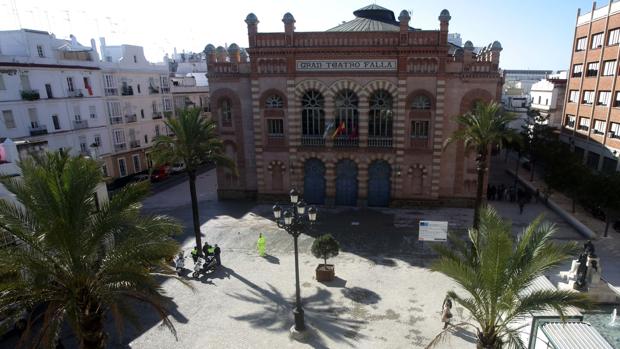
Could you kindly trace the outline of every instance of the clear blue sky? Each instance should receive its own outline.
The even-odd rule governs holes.
[[[298,31],[322,31],[354,18],[352,13],[355,9],[368,5],[374,1],[332,0],[248,0],[200,1],[190,0],[171,2],[135,0],[78,1],[74,0],[0,0],[0,31],[22,27],[52,31],[59,37],[67,37],[72,33],[84,44],[88,45],[90,38],[105,36],[109,45],[125,43],[145,46],[146,57],[153,61],[161,61],[164,53],[174,50],[201,51],[208,42],[217,46],[234,42],[247,47],[247,29],[243,21],[248,12],[254,12],[260,20],[259,31],[283,31],[282,15],[290,11],[297,20],[296,27]],[[424,29],[437,29],[439,25],[437,17],[442,9],[447,8],[452,16],[450,31],[460,33],[464,40],[470,40],[479,47],[498,39],[504,47],[500,64],[503,69],[568,69],[577,8],[582,7],[582,13],[591,11],[591,0],[447,0],[443,1],[383,0],[375,3],[395,11],[396,18],[403,8],[412,11],[411,26]],[[605,5],[608,1],[600,1],[599,6]]]

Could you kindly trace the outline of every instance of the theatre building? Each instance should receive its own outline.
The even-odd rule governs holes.
[[[246,17],[250,48],[241,49],[234,43],[227,48],[206,46],[212,111],[228,155],[237,162],[239,175],[235,177],[229,170],[218,168],[218,193],[220,198],[257,197],[262,200],[275,200],[293,187],[301,191],[308,202],[315,204],[362,206],[390,206],[424,204],[466,205],[473,201],[476,187],[475,154],[464,151],[463,144],[455,143],[444,149],[444,141],[457,127],[455,117],[468,111],[479,101],[500,100],[502,81],[498,67],[501,48],[499,41],[476,49],[470,40],[460,47],[448,42],[450,13],[443,9],[438,18],[438,29],[426,30],[416,28],[407,11],[402,11],[397,20],[392,12],[375,4],[354,11],[355,19],[323,32],[295,32],[295,18],[289,13],[284,14],[284,32],[262,33],[258,31],[259,20],[253,13]]]

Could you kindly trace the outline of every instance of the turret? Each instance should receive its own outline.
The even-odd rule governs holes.
[[[229,46],[228,51],[228,52],[230,59],[231,62],[239,63],[240,61],[240,51],[239,46],[235,43],[233,43]]]
[[[288,12],[283,15],[282,22],[284,23],[285,29],[285,34],[287,45],[291,45],[293,42],[293,34],[295,29],[294,25],[296,21],[291,13]]]
[[[449,11],[447,9],[443,9],[445,10],[442,10],[438,18],[440,22],[440,43],[443,44],[447,44],[447,39],[449,27],[449,22],[451,18]]]
[[[408,39],[409,23],[411,18],[407,10],[402,10],[398,18],[400,26],[400,40],[401,44],[407,44]]]
[[[245,22],[247,23],[248,31],[249,43],[250,47],[255,46],[256,42],[257,29],[257,25],[259,21],[256,15],[252,13],[251,13],[246,16]]]
[[[469,41],[466,41],[463,47],[464,53],[464,64],[466,65],[472,62],[473,62],[473,56],[474,46],[472,42],[468,40]]]
[[[225,48],[221,46],[218,46],[216,49],[216,58],[218,63],[225,62],[227,61],[227,52]]]
[[[491,46],[491,62],[496,65],[499,65],[500,53],[503,49],[500,42],[498,41],[494,41]]]
[[[214,63],[216,62],[216,58],[215,47],[211,44],[209,44],[205,47],[204,52],[206,56],[207,62],[208,63]]]

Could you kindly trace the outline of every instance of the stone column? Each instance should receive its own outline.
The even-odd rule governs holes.
[[[396,104],[393,129],[393,142],[396,154],[394,165],[395,168],[392,168],[392,172],[393,186],[392,184],[393,197],[398,198],[404,198],[403,189],[403,173],[406,173],[404,158],[405,153],[405,149],[408,143],[406,132],[406,120],[408,119],[406,107],[407,85],[407,80],[398,80],[397,94],[395,97]],[[397,176],[398,170],[396,169],[400,169],[401,176]]]
[[[444,110],[445,88],[446,81],[437,79],[436,95],[435,120],[433,127],[433,153],[431,171],[431,196],[434,198],[438,198],[440,189],[441,163],[443,148],[443,136]]]

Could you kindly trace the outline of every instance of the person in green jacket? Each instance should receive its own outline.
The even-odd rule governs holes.
[[[266,244],[265,237],[261,234],[263,233],[259,233],[259,237],[257,243],[257,249],[259,253],[260,256],[263,257],[265,256],[265,252]]]

